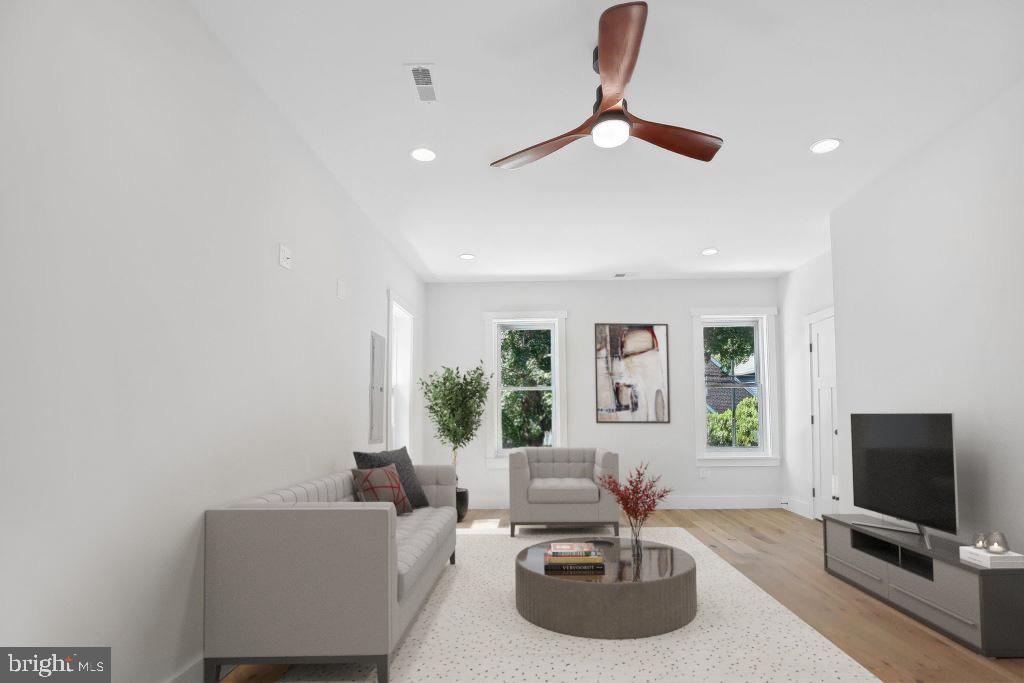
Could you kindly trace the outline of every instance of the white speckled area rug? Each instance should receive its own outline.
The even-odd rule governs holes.
[[[693,555],[697,566],[698,612],[692,623],[665,635],[633,640],[600,640],[561,635],[531,624],[520,616],[515,608],[514,559],[520,549],[538,542],[577,535],[586,535],[586,531],[534,532],[525,528],[520,537],[510,539],[507,529],[459,529],[456,566],[447,568],[392,661],[390,679],[396,683],[427,681],[568,681],[608,683],[614,681],[834,681],[877,680],[868,671],[682,528],[655,527],[644,530],[646,539],[676,546]],[[354,665],[293,666],[283,681],[376,681],[373,667]]]

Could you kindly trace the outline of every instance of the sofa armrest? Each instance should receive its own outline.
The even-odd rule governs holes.
[[[397,618],[396,512],[393,503],[323,503],[303,505],[259,505],[210,510],[205,513],[205,557],[204,648],[206,657],[282,657],[387,654],[393,646],[392,628]]]
[[[601,476],[609,475],[617,479],[619,478],[618,454],[610,451],[599,452],[596,454],[594,472],[594,481],[597,482]]]
[[[509,452],[508,458],[509,462],[509,485],[510,517],[511,521],[516,521],[516,512],[524,509],[528,504],[527,496],[531,478],[526,452],[522,450],[514,450]]]
[[[414,465],[416,476],[424,490],[431,507],[456,507],[456,493],[457,481],[455,465]]]

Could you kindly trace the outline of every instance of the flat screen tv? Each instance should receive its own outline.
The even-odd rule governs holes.
[[[852,465],[854,505],[930,528],[956,534],[958,526],[955,463],[951,414],[851,414]]]

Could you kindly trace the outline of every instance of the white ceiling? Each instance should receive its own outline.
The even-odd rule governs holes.
[[[617,149],[598,149],[587,138],[516,172],[489,168],[489,162],[575,127],[590,114],[598,78],[590,67],[599,15],[613,0],[515,0],[380,1],[193,0],[207,23],[277,105],[364,211],[427,281],[608,278],[616,271],[647,278],[778,273],[792,269],[828,248],[827,214],[876,176],[954,122],[981,107],[1024,75],[1024,3],[1013,0],[717,0],[653,1],[638,63],[627,96],[631,111],[644,118],[704,131],[724,138],[725,146],[710,165],[680,157],[635,139]],[[432,62],[438,103],[418,102],[407,62]],[[829,135],[846,140],[838,152],[821,157],[807,152],[810,142]],[[407,152],[418,145],[436,150],[436,162],[413,162]],[[699,255],[709,245],[722,250],[715,258]],[[479,256],[473,263],[456,258],[466,250]]]

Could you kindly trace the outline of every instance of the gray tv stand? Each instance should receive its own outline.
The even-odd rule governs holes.
[[[825,570],[829,573],[864,591],[975,651],[990,657],[1024,657],[1024,577],[1024,569],[988,569],[960,562],[958,542],[935,536],[927,540],[912,529],[902,531],[886,528],[883,520],[865,515],[825,515],[823,521]]]

